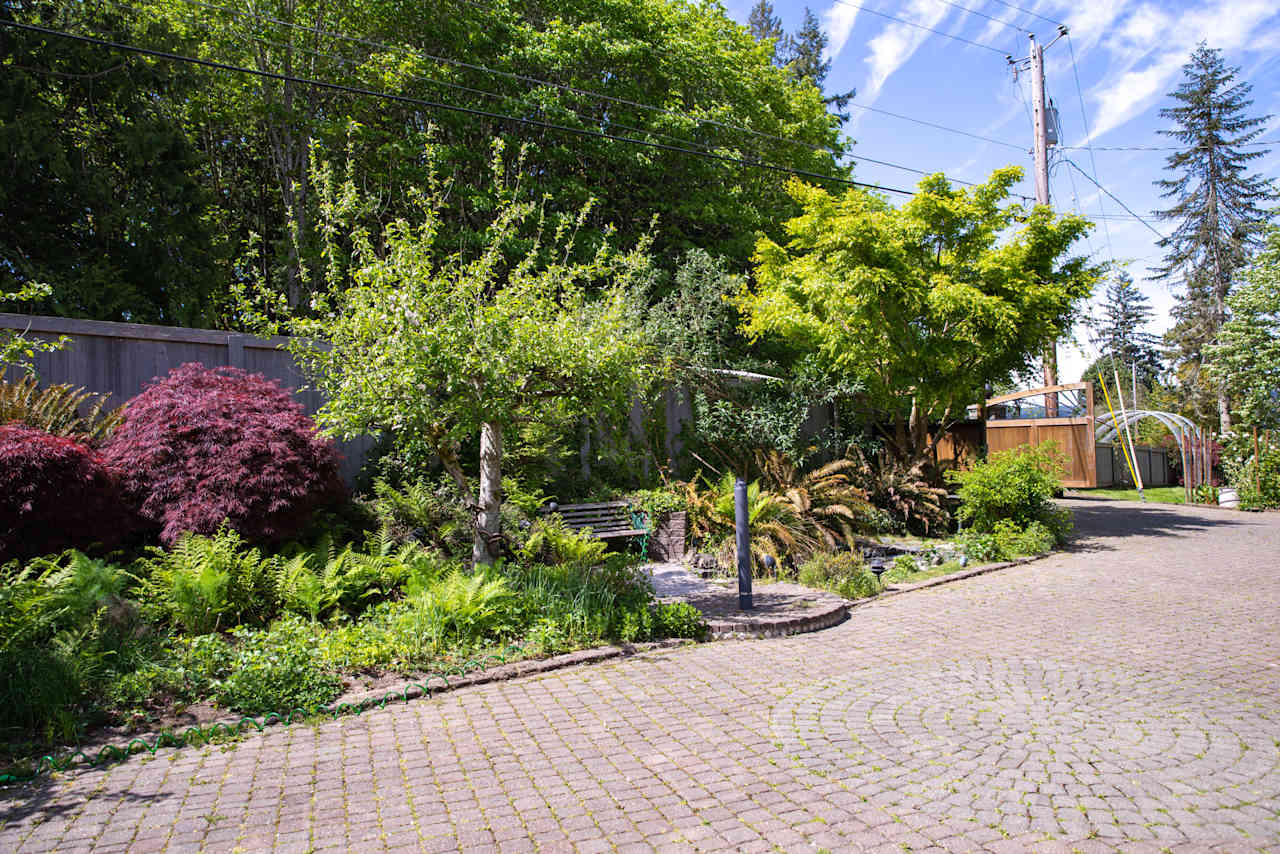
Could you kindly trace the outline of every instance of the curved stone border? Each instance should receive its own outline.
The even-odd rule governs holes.
[[[406,681],[389,684],[380,688],[343,694],[328,705],[332,708],[344,703],[358,705],[363,702],[376,702],[392,695],[415,700],[466,687],[537,675],[580,665],[591,664],[657,650],[681,647],[695,642],[687,639],[669,639],[661,641],[590,648],[543,659],[527,659],[451,678],[447,683],[432,685],[430,694],[426,695],[406,677]],[[64,749],[98,752],[112,745],[128,753],[128,745],[138,738],[154,743],[165,731],[181,733],[186,727],[179,726],[170,729],[133,732],[118,738],[110,738]],[[238,731],[237,726],[243,719],[243,715],[225,715],[201,722],[201,726],[207,729],[222,723],[239,735],[255,734],[257,730]],[[61,775],[92,770],[99,766],[75,765],[57,774]],[[25,785],[33,781],[7,784],[11,787]],[[277,721],[265,724],[269,728],[282,724]],[[142,752],[130,756],[148,756]],[[165,748],[176,751],[180,747]]]
[[[775,618],[728,620],[707,619],[710,640],[736,640],[774,638],[821,630],[842,623],[849,615],[849,603],[844,600],[838,600],[794,615]]]

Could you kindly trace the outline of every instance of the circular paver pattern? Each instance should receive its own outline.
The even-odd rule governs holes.
[[[1082,500],[1070,502],[1079,535],[1071,551],[1019,567],[865,604],[837,628],[780,639],[702,644],[472,687],[312,726],[274,727],[227,745],[175,749],[0,790],[0,852],[73,854],[183,852],[499,851],[660,852],[988,852],[1004,854],[1280,852],[1280,571],[1280,515]]]
[[[812,684],[792,694],[774,710],[772,725],[777,745],[800,766],[858,792],[874,795],[882,807],[901,814],[973,807],[976,799],[1002,822],[1009,816],[1052,815],[1065,835],[1084,821],[1092,829],[1131,820],[1137,808],[1155,838],[1183,839],[1187,830],[1233,821],[1240,806],[1262,803],[1270,807],[1280,784],[1280,712],[1274,703],[1228,691],[1178,673],[1019,658],[948,661],[921,666],[879,666]],[[1280,815],[1271,808],[1259,828],[1280,839]]]

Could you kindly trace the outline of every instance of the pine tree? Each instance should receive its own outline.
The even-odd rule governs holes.
[[[775,63],[789,66],[796,79],[810,81],[821,93],[831,67],[831,60],[826,55],[829,38],[821,26],[819,18],[806,6],[801,28],[792,36],[785,35],[779,18],[774,14],[772,4],[764,0],[760,0],[750,13],[749,24],[755,38],[775,38]],[[823,101],[842,122],[848,120],[848,114],[841,112],[855,95],[855,90],[826,96]]]
[[[1222,430],[1230,428],[1230,402],[1225,388],[1211,386],[1203,367],[1205,347],[1212,343],[1227,317],[1227,298],[1237,273],[1247,265],[1251,252],[1258,246],[1266,218],[1264,206],[1278,197],[1273,184],[1247,171],[1250,162],[1265,155],[1267,150],[1244,148],[1261,133],[1270,116],[1250,118],[1244,113],[1252,104],[1249,84],[1237,81],[1238,68],[1227,68],[1219,51],[1200,44],[1184,67],[1184,82],[1170,95],[1178,104],[1160,111],[1161,117],[1173,120],[1176,128],[1159,132],[1176,139],[1186,147],[1167,158],[1166,169],[1175,176],[1156,182],[1163,197],[1174,200],[1170,208],[1156,212],[1159,218],[1176,223],[1172,234],[1158,243],[1166,252],[1162,264],[1153,270],[1160,279],[1181,278],[1186,294],[1174,312],[1176,322],[1167,339],[1175,347],[1178,372],[1191,407],[1202,417],[1210,416],[1208,402],[1214,400]]]
[[[789,41],[789,64],[796,77],[809,80],[821,91],[831,66],[831,61],[823,56],[829,41],[828,37],[821,27],[818,17],[806,6],[802,26]]]
[[[772,38],[774,45],[774,64],[780,66],[785,65],[788,40],[785,34],[780,17],[775,14],[773,4],[765,0],[759,0],[749,14],[748,25],[752,36],[758,41]]]
[[[1086,379],[1096,380],[1098,372],[1108,384],[1113,383],[1113,370],[1118,371],[1123,381],[1131,376],[1131,371],[1136,371],[1137,383],[1148,392],[1158,382],[1162,369],[1159,336],[1143,331],[1143,327],[1154,315],[1149,299],[1133,282],[1132,276],[1120,271],[1106,287],[1101,318],[1093,324],[1090,336],[1093,344],[1102,354],[1098,361],[1087,371]]]

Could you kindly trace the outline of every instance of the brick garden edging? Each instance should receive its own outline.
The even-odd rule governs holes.
[[[608,646],[576,651],[544,659],[527,659],[452,677],[444,684],[437,682],[431,685],[429,693],[418,687],[425,680],[419,675],[419,683],[405,681],[389,684],[376,689],[345,693],[327,705],[331,709],[343,705],[359,707],[368,704],[364,711],[380,708],[379,703],[407,702],[462,688],[541,674],[576,666],[596,663],[662,649],[674,648],[695,643],[688,639],[668,639],[662,641]],[[78,750],[97,754],[114,748],[124,753],[123,761],[144,753],[130,751],[130,745],[140,739],[156,745],[165,732],[182,733],[187,727],[174,728],[130,733],[126,736],[90,742],[68,750]],[[242,715],[225,715],[201,721],[200,726],[206,730],[211,730],[221,724],[237,735],[254,733],[252,729],[240,730],[238,725],[246,718]],[[92,770],[99,767],[98,763],[73,765],[57,772],[61,774]],[[262,732],[272,726],[289,726],[292,722],[264,719]],[[38,779],[37,775],[28,780],[4,783],[4,787],[24,785]],[[183,742],[166,746],[174,750],[195,745]],[[213,742],[203,741],[199,746],[207,746]]]
[[[882,599],[927,588],[962,580],[1037,561],[1057,553],[1059,550],[1040,555],[1018,558],[1013,560],[984,565],[960,572],[952,573],[912,584],[890,586],[877,596],[862,600],[857,600],[853,605],[863,605]]]
[[[849,617],[849,605],[843,601],[837,601],[798,615],[772,620],[768,619],[735,621],[707,619],[710,640],[736,640],[777,638],[820,630],[835,626]]]

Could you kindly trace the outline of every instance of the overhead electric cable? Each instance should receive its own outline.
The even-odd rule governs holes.
[[[937,1],[949,6],[959,9],[965,12],[985,19],[1017,31],[1022,32],[1023,28],[1019,27],[1011,22],[985,13],[949,0],[937,0]]]
[[[1139,215],[1131,209],[1121,200],[1112,193],[1105,187],[1099,183],[1076,163],[1068,157],[1064,157],[1063,160],[1074,168],[1079,172],[1099,189],[1118,204],[1133,217],[1141,222],[1162,240],[1167,239],[1161,233],[1144,218]]]
[[[974,133],[901,114],[851,101],[847,105],[861,109],[921,125],[945,131],[1016,150],[1025,154],[1026,147],[1003,140]]]
[[[1073,74],[1087,145],[1094,177],[1094,183],[1098,184],[1097,176],[1098,172],[1091,141],[1091,131],[1089,125],[1087,113],[1083,99],[1082,88],[1078,71],[1078,66],[1074,52],[1074,46],[1069,31],[1065,31],[1071,59]],[[1114,250],[1107,221],[1103,219],[1103,224],[1109,252],[1112,256],[1112,261],[1114,264]],[[1105,214],[1105,209],[1099,196],[1099,211]]]
[[[998,4],[1010,9],[1023,13],[1055,25],[1064,26],[1063,22],[1047,17],[1036,12],[1010,3],[1005,0],[993,0]]]
[[[412,48],[305,26],[258,13],[242,11],[199,0],[178,0],[182,4],[226,13],[237,17],[251,19],[383,50],[415,55],[431,60],[505,77],[529,84],[548,86],[584,96],[745,133],[762,138],[824,152],[837,158],[845,157],[856,162],[860,160],[919,175],[933,174],[935,170],[927,170],[861,155],[712,119],[699,117],[679,111],[570,86],[534,77],[422,52]],[[869,106],[851,103],[860,108],[1023,151],[1021,147],[1003,141],[932,123]],[[651,129],[635,127],[611,121],[615,126],[628,131],[656,136],[711,152],[713,146]],[[406,74],[410,78],[491,98],[515,97],[425,76]],[[291,49],[357,67],[361,64],[355,60],[297,46],[287,45],[250,35],[250,39],[285,49]],[[946,176],[949,181],[965,186],[980,186],[977,182]],[[579,119],[589,120],[584,116],[563,105],[557,106]],[[201,26],[210,27],[210,22],[200,21]],[[1031,198],[1020,194],[1014,194],[1025,200]],[[963,8],[947,0],[939,0]]]
[[[841,153],[825,146],[815,144],[709,118],[694,116],[684,112],[602,93],[514,72],[505,71],[479,64],[428,53],[411,47],[394,45],[367,38],[313,28],[259,13],[248,12],[198,0],[179,0],[182,4],[223,12],[237,17],[254,19],[302,31],[312,35],[320,35],[387,51],[413,55],[433,61],[531,84],[553,88],[587,97],[742,132],[781,142],[804,147],[810,150],[821,150],[837,156]]]
[[[863,11],[912,27],[938,35],[943,37],[991,51],[1003,57],[1008,55],[1008,52],[987,44],[944,32],[910,20],[902,18],[847,0],[835,0],[836,3]],[[947,2],[948,5],[959,6],[957,4]],[[958,6],[970,11],[966,7]]]
[[[285,82],[290,82],[418,106],[507,121],[585,137],[604,139],[655,149],[693,155],[750,167],[908,196],[916,195],[914,191],[857,181],[760,161],[616,135],[463,106],[447,104],[408,96],[241,66],[87,36],[15,21],[0,19],[0,25],[162,59]]]
[[[258,35],[240,34],[253,42],[278,49],[295,51],[314,57],[329,60],[358,70],[364,63],[357,60],[296,45],[277,42]],[[519,100],[519,95],[495,92],[423,75],[405,73],[404,78],[485,97],[501,100]],[[612,127],[636,133],[651,135],[677,143],[693,146],[705,151],[712,151],[713,147],[707,144],[672,135],[650,128],[637,128],[609,118],[607,122]],[[561,103],[523,105],[543,110],[548,106],[562,111],[573,118],[592,123],[598,123],[603,119],[584,114]],[[113,0],[104,0],[108,5],[125,12],[137,11]],[[197,24],[212,32],[214,24],[207,20],[199,20]],[[526,90],[526,95],[534,90]],[[906,167],[896,167],[912,171]]]
[[[859,159],[857,155],[811,143],[709,118],[695,116],[682,111],[617,97],[523,74],[496,69],[483,65],[427,53],[407,46],[390,44],[367,38],[312,28],[259,13],[248,12],[198,0],[179,0],[181,4],[223,12],[238,17],[252,19],[362,45],[388,51],[416,55],[423,58],[527,83],[555,88],[575,94],[741,132],[778,142],[800,146],[810,150],[819,150],[837,157],[844,156]],[[850,106],[1022,151],[1024,147],[1004,141],[850,101]],[[884,161],[872,161],[919,174],[931,174],[927,171]],[[972,183],[953,179],[958,183]]]
[[[1172,146],[1059,146],[1064,150],[1125,151],[1182,151],[1182,147]],[[1249,146],[1280,146],[1280,140],[1267,140],[1265,141],[1253,141],[1234,144],[1236,147]]]

